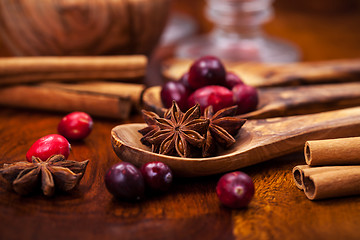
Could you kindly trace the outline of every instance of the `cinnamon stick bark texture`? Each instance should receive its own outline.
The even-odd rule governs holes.
[[[303,176],[303,186],[304,192],[307,198],[311,200],[323,199],[330,198],[347,196],[360,194],[360,166],[345,166],[337,167],[317,167],[316,168],[304,169]]]
[[[337,165],[356,164],[360,164],[360,137],[352,137],[350,138],[343,138],[311,141],[308,141],[305,143],[304,152],[306,163],[311,166],[328,165]]]
[[[133,108],[138,107],[140,101],[140,97],[145,85],[137,84],[111,82],[84,82],[79,84],[59,83],[46,83],[35,85],[20,85],[0,88],[0,105],[23,108],[46,110],[61,112],[84,111],[94,116],[119,119],[127,119]]]
[[[95,56],[73,57],[26,57],[0,58],[0,85],[4,85],[35,82],[46,81],[69,81],[100,80],[111,80],[134,81],[145,76],[147,63],[147,58],[142,55],[130,55],[128,56]]]
[[[315,174],[318,174],[330,171],[343,170],[344,168],[344,166],[331,166],[315,167],[311,167],[307,165],[297,165],[299,166],[295,166],[292,171],[293,175],[293,178],[296,185],[300,190],[304,190],[305,188],[304,182],[304,178],[307,177],[311,176]]]

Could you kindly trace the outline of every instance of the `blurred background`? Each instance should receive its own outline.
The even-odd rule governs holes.
[[[360,0],[319,0],[315,1],[311,0],[295,1],[277,0],[273,2],[274,16],[262,26],[265,32],[270,35],[289,41],[299,48],[302,61],[342,58],[354,58],[360,56],[360,47],[356,47],[360,41]],[[176,43],[175,41],[181,38],[208,33],[213,29],[214,25],[205,15],[205,10],[206,0],[172,0],[169,13],[168,26],[163,34],[162,41],[158,44],[154,56],[163,58],[173,55],[173,48]],[[2,41],[0,43],[0,52],[2,56],[11,56],[13,54]],[[2,12],[8,11],[4,7],[8,1],[2,0]],[[157,23],[153,22],[153,31],[158,31],[159,27]],[[19,20],[14,16],[12,20],[14,25]],[[159,13],[160,9],[155,8],[150,9]],[[177,22],[174,22],[174,16],[177,16]],[[169,9],[165,5],[164,10]],[[149,29],[149,23],[145,27]],[[171,22],[172,28],[169,25]],[[108,52],[105,54],[112,54]]]
[[[360,56],[360,0],[307,0],[299,1],[277,0],[273,2],[274,14],[273,18],[263,25],[264,31],[268,34],[291,42],[299,47],[302,61],[311,60],[318,60],[342,58],[355,58]],[[186,14],[192,17],[197,24],[199,33],[208,33],[213,27],[213,23],[208,20],[205,15],[203,10],[207,1],[203,0],[188,1],[190,0],[173,0],[172,10],[174,11]]]

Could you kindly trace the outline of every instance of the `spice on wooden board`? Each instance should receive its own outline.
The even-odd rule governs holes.
[[[42,191],[45,196],[52,196],[55,192],[55,188],[65,192],[68,192],[72,190],[78,185],[84,174],[89,161],[87,160],[80,162],[68,160],[67,161],[63,155],[53,155],[45,161],[40,160],[40,159],[33,156],[32,163],[26,162],[18,162],[10,164],[4,164],[3,168],[0,171],[0,175],[10,183],[15,192],[21,195],[27,195],[31,193],[41,186]]]

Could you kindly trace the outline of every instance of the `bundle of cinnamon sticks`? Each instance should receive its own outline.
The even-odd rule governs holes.
[[[308,199],[313,200],[331,198],[345,196],[356,195],[360,195],[360,137],[354,137],[350,138],[346,138],[310,141],[306,142],[304,150],[306,165],[298,165],[293,168],[293,176],[296,186],[303,191]]]
[[[101,56],[71,57],[18,57],[0,58],[0,105],[15,107],[67,112],[76,111],[84,111],[94,116],[120,119],[124,119],[128,118],[132,109],[139,106],[141,94],[145,86],[139,83],[146,74],[147,58],[142,55],[132,55],[130,56]]]

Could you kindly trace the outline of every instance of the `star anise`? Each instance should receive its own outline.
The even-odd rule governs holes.
[[[217,144],[224,148],[228,148],[236,142],[235,137],[240,129],[244,124],[247,120],[235,116],[237,110],[237,106],[226,108],[220,110],[214,114],[212,106],[211,105],[205,109],[204,114],[204,118],[210,121],[207,133],[206,134],[206,141],[203,147],[202,155],[205,157],[210,156],[215,154],[217,150]]]
[[[144,110],[142,110],[143,119],[148,126],[137,131],[143,135],[143,136],[140,140],[142,144],[149,146],[151,145],[148,141],[147,139],[149,138],[156,132],[160,129],[158,125],[157,126],[155,118],[160,118],[156,113]]]
[[[156,123],[160,130],[155,133],[149,138],[147,139],[153,146],[152,148],[154,152],[167,155],[178,155],[182,157],[188,157],[192,156],[192,147],[201,148],[205,140],[203,135],[207,130],[209,124],[209,120],[200,118],[201,114],[200,107],[198,104],[194,106],[184,113],[179,108],[175,101],[173,101],[173,105],[165,114],[165,118],[155,118]]]
[[[52,196],[55,191],[55,187],[60,190],[67,192],[75,188],[79,183],[86,169],[88,162],[88,160],[81,162],[66,160],[63,155],[53,155],[45,161],[43,161],[39,158],[33,157],[31,162],[18,162],[10,164],[4,164],[3,168],[0,171],[0,175],[11,184],[15,192],[21,195],[26,195],[32,192],[41,186],[43,194],[47,196]]]

